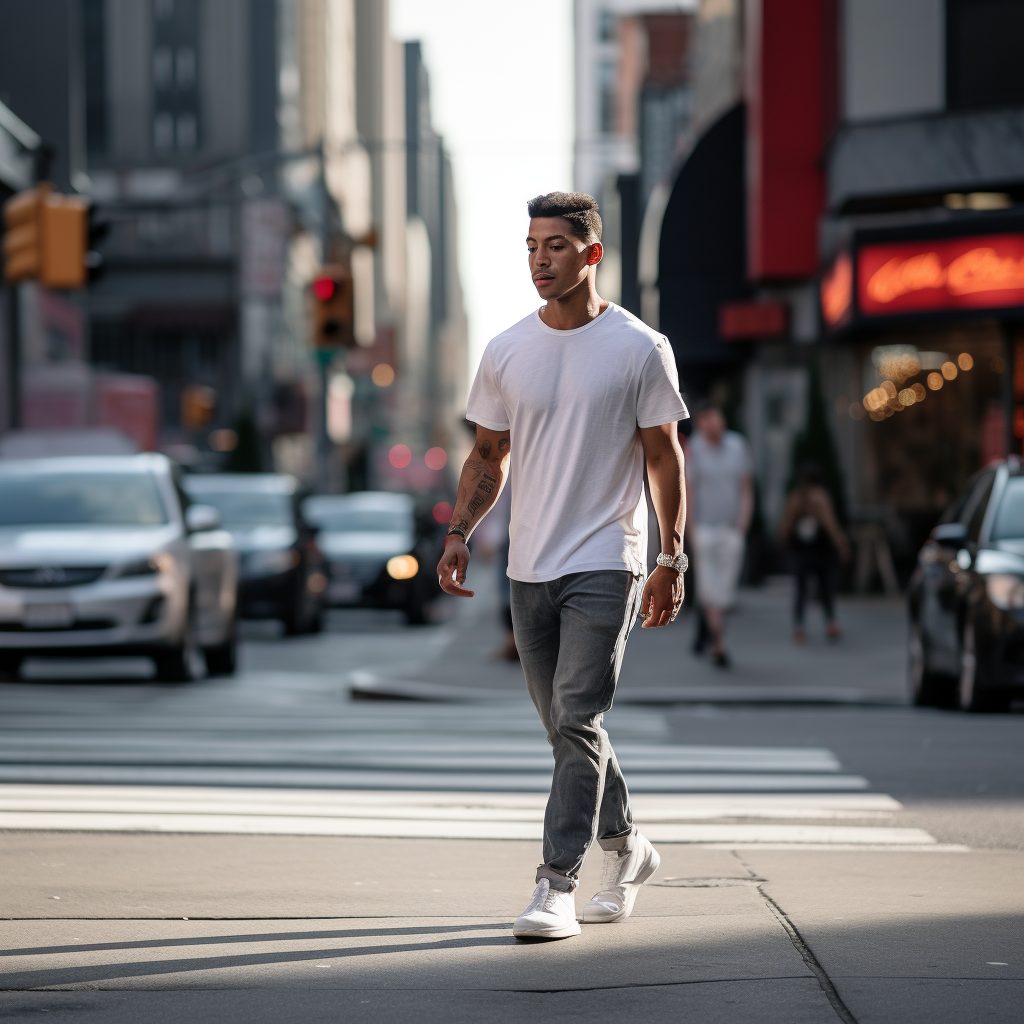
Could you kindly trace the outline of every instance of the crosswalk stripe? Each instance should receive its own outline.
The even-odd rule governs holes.
[[[0,785],[0,828],[12,829],[394,837],[419,838],[538,840],[541,834],[544,805],[543,797],[414,792],[379,794],[302,791],[246,791],[206,788],[66,787]],[[787,844],[923,847],[934,845],[936,840],[920,829],[887,826],[709,822],[708,818],[828,816],[842,813],[852,817],[890,816],[900,805],[885,795],[837,795],[808,797],[757,796],[718,798],[675,796],[637,798],[634,808],[636,819],[651,840],[664,843]]]
[[[544,773],[461,771],[404,771],[282,768],[135,764],[120,765],[109,763],[90,765],[34,764],[0,765],[0,781],[37,781],[99,783],[103,782],[230,785],[272,785],[389,790],[415,789],[424,790],[449,789],[455,790],[548,793],[551,780],[550,770]],[[867,790],[869,782],[862,776],[802,774],[690,773],[650,773],[630,773],[628,781],[631,792],[786,792]]]
[[[479,704],[350,701],[321,677],[297,678],[293,693],[269,673],[247,692],[254,698],[241,704],[238,692],[215,685],[201,691],[143,688],[91,687],[87,698],[73,686],[45,691],[20,685],[0,692],[0,829],[352,836],[456,839],[539,840],[553,761],[534,708],[523,698]],[[664,712],[634,706],[614,708],[606,723],[631,791],[635,818],[652,841],[727,847],[947,850],[925,831],[894,824],[900,804],[885,794],[872,793],[867,778],[845,772],[836,755],[825,748],[675,744]]]

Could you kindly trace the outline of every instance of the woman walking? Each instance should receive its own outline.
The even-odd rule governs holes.
[[[780,542],[788,549],[796,584],[793,639],[796,644],[806,643],[804,615],[809,580],[817,579],[818,595],[826,617],[826,636],[832,641],[839,639],[840,631],[835,617],[834,594],[834,574],[836,553],[844,563],[850,556],[849,542],[838,524],[830,494],[821,484],[820,471],[815,463],[809,461],[801,467],[796,486],[787,499],[779,529]]]

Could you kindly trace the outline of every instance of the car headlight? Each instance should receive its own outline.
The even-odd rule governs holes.
[[[415,577],[419,569],[418,559],[411,555],[400,555],[390,558],[386,564],[386,568],[388,575],[397,580],[406,580]]]
[[[170,572],[175,564],[173,558],[168,552],[159,552],[151,556],[133,560],[113,568],[111,575],[115,578],[122,578],[147,576]]]
[[[293,549],[266,550],[253,552],[246,558],[245,565],[246,572],[250,575],[272,575],[285,572],[297,565],[300,560],[300,554]]]
[[[1006,610],[1024,608],[1024,579],[1015,575],[1005,574],[993,574],[986,577],[986,590],[990,601],[999,609]]]

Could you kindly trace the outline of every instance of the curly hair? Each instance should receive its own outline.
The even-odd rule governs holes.
[[[574,192],[554,192],[544,195],[538,195],[527,203],[529,217],[560,217],[569,222],[573,234],[588,245],[601,240],[602,232],[602,222],[598,209],[598,202],[590,194]]]

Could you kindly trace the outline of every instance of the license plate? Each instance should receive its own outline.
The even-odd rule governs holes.
[[[25,604],[23,614],[23,624],[27,629],[67,628],[72,624],[73,618],[71,606],[67,604]]]
[[[332,599],[340,601],[348,601],[357,599],[361,595],[362,589],[358,582],[346,581],[336,581],[332,583],[330,590],[330,595]]]

